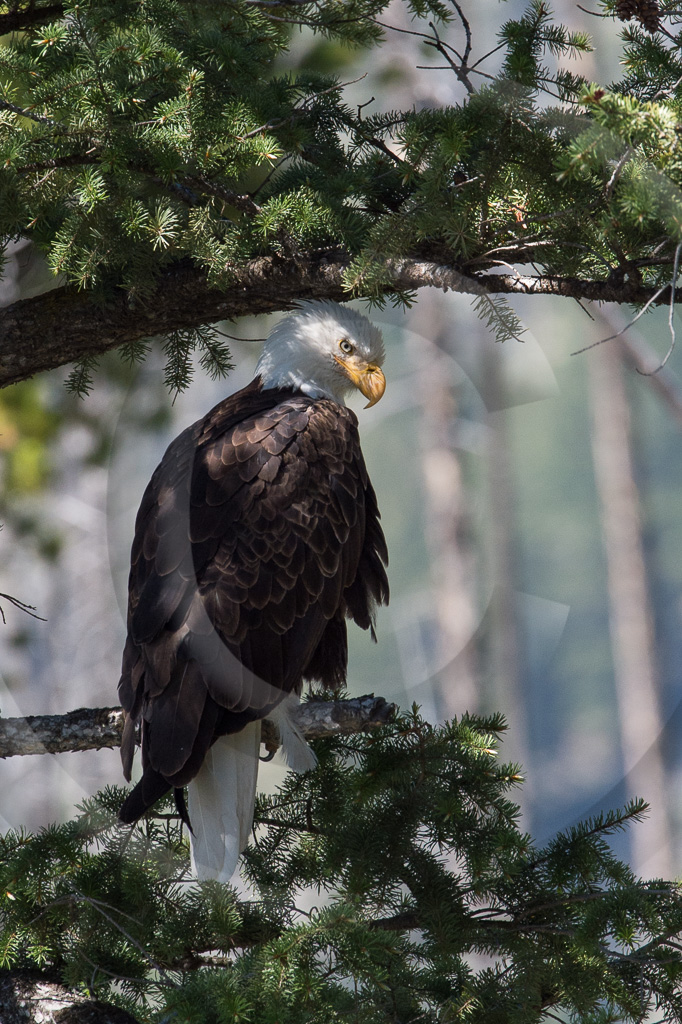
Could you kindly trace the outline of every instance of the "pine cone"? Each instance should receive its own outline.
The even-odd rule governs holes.
[[[650,33],[655,33],[660,28],[660,12],[658,0],[639,0],[638,7],[638,12],[635,16],[643,28]]]
[[[615,11],[620,20],[627,21],[634,19],[647,31],[651,33],[658,31],[660,24],[660,11],[658,0],[616,0]]]
[[[639,6],[638,0],[616,0],[615,11],[621,21],[628,21],[633,18],[637,17]]]

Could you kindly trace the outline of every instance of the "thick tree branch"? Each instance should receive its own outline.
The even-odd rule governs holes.
[[[18,31],[25,31],[33,25],[41,24],[56,20],[63,16],[63,4],[59,3],[40,7],[36,7],[32,2],[23,7],[17,7],[0,16],[0,36]]]
[[[25,379],[34,374],[113,349],[128,342],[202,324],[290,308],[299,300],[319,298],[345,300],[351,297],[343,281],[349,260],[338,253],[323,253],[299,259],[260,258],[232,271],[232,282],[223,289],[208,287],[204,274],[186,262],[164,271],[153,295],[132,302],[124,292],[118,292],[105,303],[95,303],[86,294],[71,288],[58,289],[37,297],[22,300],[0,310],[0,387]],[[412,290],[429,286],[467,293],[549,295],[604,302],[645,303],[656,293],[629,280],[588,281],[570,277],[531,276],[516,274],[467,274],[454,267],[426,260],[410,259],[391,262],[385,290]],[[656,298],[656,303],[668,304],[670,296],[668,287]],[[357,295],[363,295],[362,283],[358,284]]]
[[[137,1024],[136,1019],[122,1009],[86,997],[61,985],[56,975],[34,971],[4,971],[0,972],[0,1019],[3,1024],[79,1024]]]
[[[19,755],[54,753],[120,746],[124,712],[119,708],[77,709],[64,715],[29,716],[25,718],[0,719],[0,758]],[[294,718],[307,740],[338,734],[350,734],[373,729],[391,720],[397,708],[380,697],[369,695],[348,700],[331,702],[314,700],[299,706],[294,713]],[[266,720],[263,724],[263,741],[270,750],[277,747],[277,736],[274,726]]]

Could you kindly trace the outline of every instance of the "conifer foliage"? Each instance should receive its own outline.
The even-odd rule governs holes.
[[[7,834],[0,845],[0,965],[59,970],[69,986],[123,1005],[141,1021],[196,1024],[332,1022],[535,1022],[558,1013],[580,1022],[637,1021],[654,1009],[662,1020],[682,1020],[682,953],[676,937],[682,928],[682,903],[677,886],[659,881],[640,882],[609,850],[607,836],[644,812],[642,803],[575,827],[540,850],[518,827],[518,809],[510,797],[520,781],[517,769],[499,762],[495,747],[503,721],[467,718],[434,729],[414,709],[376,733],[318,741],[319,768],[303,777],[289,776],[277,794],[258,798],[254,839],[245,856],[248,896],[216,883],[192,883],[188,870],[187,845],[171,813],[150,818],[131,830],[112,825],[121,791],[107,790],[86,804],[78,820],[34,835]]]
[[[123,288],[131,303],[145,301],[170,267],[192,264],[206,287],[228,288],[237,269],[262,256],[298,265],[314,257],[342,260],[347,291],[379,299],[396,290],[390,267],[404,259],[426,259],[458,269],[470,284],[493,279],[491,269],[531,265],[540,281],[609,282],[624,302],[644,288],[669,284],[682,229],[682,151],[677,122],[682,92],[680,13],[674,0],[603,0],[602,18],[630,18],[623,30],[623,80],[594,86],[566,66],[567,59],[590,50],[589,36],[558,25],[546,0],[531,0],[524,14],[508,19],[503,5],[497,42],[474,37],[463,2],[404,0],[424,48],[451,69],[463,93],[459,105],[373,114],[370,102],[349,106],[340,79],[283,63],[292,33],[303,27],[351,48],[379,48],[391,24],[386,0],[336,2],[287,0],[18,0],[0,16],[0,242],[25,235],[38,244],[61,281],[99,299]],[[187,382],[182,370],[192,346],[197,348],[212,372],[222,372],[230,358],[224,343],[189,333],[204,325],[189,310],[171,342],[171,386]],[[486,302],[478,304],[500,340],[515,336],[518,325]],[[86,390],[91,368],[87,360],[72,379],[73,388]]]
[[[328,258],[344,266],[347,293],[410,300],[396,288],[391,268],[409,258],[451,268],[478,287],[476,306],[500,341],[520,335],[514,313],[483,287],[503,268],[532,267],[536,282],[607,282],[625,302],[649,287],[659,298],[677,275],[682,247],[682,56],[678,0],[604,0],[600,14],[622,25],[624,76],[618,83],[589,83],[564,64],[590,47],[588,36],[556,24],[546,0],[531,0],[525,12],[501,21],[495,40],[473,38],[463,0],[405,0],[421,42],[451,69],[462,90],[462,102],[450,107],[374,113],[369,105],[349,106],[340,79],[283,63],[293,29],[301,27],[369,53],[384,39],[385,0],[13,0],[0,8],[0,245],[27,236],[42,250],[63,288],[87,294],[106,320],[107,301],[122,293],[148,324],[168,269],[192,267],[199,287],[229,289],[237,271],[262,258],[295,266]],[[433,728],[414,711],[374,734],[318,741],[319,768],[258,801],[256,831],[244,859],[249,894],[216,884],[192,882],[186,841],[171,808],[128,830],[114,824],[122,793],[111,788],[86,804],[78,820],[31,835],[10,832],[0,840],[0,967],[45,970],[70,986],[119,1003],[146,1024],[418,1023],[528,1024],[555,1016],[589,1024],[656,1019],[682,1022],[682,898],[676,885],[638,880],[609,850],[608,835],[645,812],[641,803],[574,828],[540,850],[520,829],[512,790],[521,782],[516,768],[499,763],[494,747],[503,722],[470,718]],[[187,385],[196,351],[206,372],[224,375],[231,365],[225,340],[189,309],[166,331],[167,383],[172,391]],[[96,359],[86,352],[70,378],[74,391],[87,391]],[[121,355],[131,362],[145,357],[146,335],[129,336]]]

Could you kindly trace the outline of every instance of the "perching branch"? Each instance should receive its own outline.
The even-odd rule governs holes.
[[[83,708],[61,715],[29,716],[22,718],[0,719],[0,758],[19,755],[52,753],[116,747],[120,745],[123,725],[123,711],[119,708]],[[390,721],[396,713],[396,706],[379,697],[370,695],[348,700],[330,702],[313,700],[298,707],[292,717],[308,740],[339,734],[349,734],[371,730]],[[269,749],[275,749],[278,743],[276,729],[267,719],[263,724],[263,741]]]
[[[120,745],[123,725],[123,711],[119,708],[83,708],[61,715],[29,716],[22,718],[0,718],[0,758],[23,754],[40,754],[116,747]]]
[[[68,287],[17,302],[0,311],[0,387],[48,370],[148,337],[244,316],[289,309],[301,300],[326,298],[341,301],[375,291],[358,280],[351,291],[344,277],[350,260],[337,252],[321,252],[294,260],[269,257],[254,259],[242,267],[230,268],[230,283],[221,288],[208,286],[204,273],[186,261],[161,273],[156,290],[146,298],[131,299],[121,289],[104,304],[92,302],[84,292]],[[466,272],[455,266],[422,259],[394,260],[386,266],[387,281],[380,289],[385,293],[431,287],[471,294],[553,295],[600,302],[669,304],[670,286],[660,290],[645,287],[630,279],[582,280],[578,278]]]

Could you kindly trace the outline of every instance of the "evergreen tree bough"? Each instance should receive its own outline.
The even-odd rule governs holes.
[[[0,239],[31,238],[60,281],[60,295],[22,301],[3,313],[2,384],[72,360],[78,364],[70,385],[86,391],[95,357],[108,348],[133,344],[151,335],[170,334],[168,382],[172,389],[187,383],[187,353],[197,347],[211,372],[226,372],[229,357],[206,340],[206,326],[223,318],[287,307],[300,298],[365,296],[375,301],[409,301],[414,287],[437,283],[438,274],[404,272],[410,266],[443,268],[475,296],[518,291],[643,304],[661,289],[656,301],[667,302],[682,219],[682,152],[677,123],[682,86],[679,15],[673,2],[657,5],[658,30],[642,7],[623,30],[625,78],[612,84],[591,84],[561,63],[590,49],[589,36],[557,24],[544,0],[500,25],[499,48],[473,36],[463,4],[428,0],[404,0],[415,19],[413,33],[445,60],[466,92],[461,103],[448,107],[374,113],[347,105],[343,81],[308,70],[285,71],[282,64],[293,29],[306,28],[350,47],[380,47],[387,30],[385,0],[350,0],[346,4],[241,0],[77,0],[60,6],[37,1],[8,10],[0,53]],[[501,301],[483,304],[483,315],[493,319],[498,340],[517,336],[516,325]],[[623,18],[624,6],[605,0],[602,15]],[[60,317],[73,323],[73,340],[64,339]],[[169,294],[178,280],[191,290]],[[21,336],[22,358],[11,357]]]
[[[609,850],[608,836],[646,812],[641,801],[568,830],[541,850],[518,828],[518,809],[511,797],[520,780],[518,770],[497,760],[496,738],[505,725],[500,718],[465,718],[438,728],[425,723],[414,710],[369,735],[341,736],[317,741],[318,769],[303,776],[289,775],[277,794],[258,797],[254,838],[244,857],[249,899],[220,884],[191,882],[186,844],[171,809],[130,829],[112,824],[122,793],[113,787],[86,803],[78,820],[31,835],[8,833],[0,845],[0,966],[57,971],[68,986],[120,1006],[143,1022],[306,1021],[539,1021],[549,1009],[578,1022],[637,1020],[653,1009],[664,1019],[681,1020],[682,906],[679,888],[671,883],[638,880]]]

